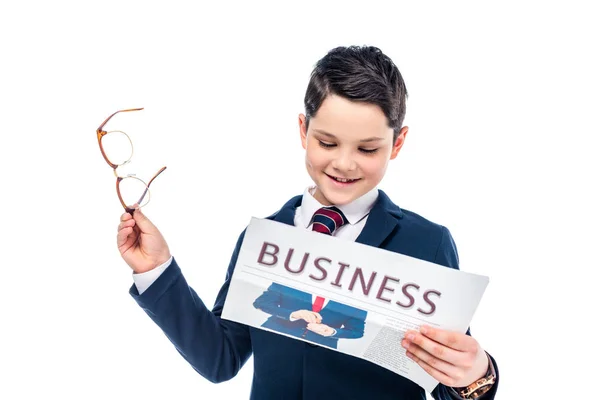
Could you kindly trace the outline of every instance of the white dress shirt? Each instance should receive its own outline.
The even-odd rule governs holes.
[[[369,213],[376,201],[378,196],[378,192],[377,187],[373,189],[357,199],[346,205],[337,206],[343,213],[349,222],[334,232],[334,236],[346,240],[354,241],[357,239],[365,225]],[[311,220],[315,212],[319,209],[324,206],[313,197],[316,187],[309,187],[304,191],[301,204],[296,210],[294,220],[294,226],[312,230],[311,224]],[[133,279],[140,296],[164,272],[171,263],[173,256],[167,262],[149,271],[137,274],[133,272]],[[327,298],[323,307],[328,303]]]

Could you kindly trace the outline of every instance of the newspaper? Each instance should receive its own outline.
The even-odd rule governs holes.
[[[367,360],[413,381],[430,393],[438,382],[407,356],[401,342],[406,329],[418,329],[422,324],[465,333],[488,283],[487,277],[453,269],[397,253],[321,234],[265,219],[252,218],[241,247],[222,314],[223,318],[311,343]],[[317,306],[318,316],[313,313],[313,305],[318,296],[326,300]]]

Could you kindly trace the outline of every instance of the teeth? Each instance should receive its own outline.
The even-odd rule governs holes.
[[[354,181],[354,179],[347,179],[337,178],[336,176],[335,180],[340,182],[345,183],[352,181]]]

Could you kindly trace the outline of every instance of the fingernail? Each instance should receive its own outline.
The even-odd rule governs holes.
[[[411,342],[415,337],[416,336],[412,333],[409,333],[406,335],[406,339],[410,340]]]
[[[404,348],[408,348],[409,347],[409,343],[405,340],[403,340],[402,343],[401,343]]]

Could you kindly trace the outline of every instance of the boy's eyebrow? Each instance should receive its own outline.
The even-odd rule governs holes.
[[[375,136],[373,137],[372,137],[360,140],[361,143],[373,142],[378,141],[384,140],[384,138]],[[314,129],[316,132],[336,140],[336,136],[328,132],[318,129]]]

